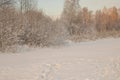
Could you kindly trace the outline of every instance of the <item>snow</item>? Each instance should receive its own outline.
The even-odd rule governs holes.
[[[104,39],[95,41],[83,42],[79,43],[75,43],[70,41],[66,41],[66,45],[65,46],[46,48],[38,48],[32,49],[29,51],[28,52],[29,49],[13,54],[0,54],[0,80],[120,80],[120,68],[119,70],[120,64],[120,39],[115,39],[109,38],[111,39]]]

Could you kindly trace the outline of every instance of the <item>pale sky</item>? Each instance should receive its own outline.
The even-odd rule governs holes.
[[[64,4],[64,0],[39,0],[39,6],[47,15],[54,16],[59,16],[61,13],[63,9]],[[80,3],[81,7],[85,7],[84,6],[89,8],[89,9],[94,11],[98,9],[101,9],[105,6],[109,8],[110,7],[115,6],[119,8],[120,8],[120,0],[80,0]]]

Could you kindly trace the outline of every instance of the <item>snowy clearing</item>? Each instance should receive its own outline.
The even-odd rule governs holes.
[[[100,40],[94,41],[89,42],[75,43],[69,41],[64,47],[56,47],[40,49],[39,48],[28,51],[22,52],[15,54],[0,54],[0,80],[120,80],[120,39],[104,39]]]

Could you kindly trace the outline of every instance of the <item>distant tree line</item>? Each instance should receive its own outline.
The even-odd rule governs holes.
[[[119,37],[120,35],[120,9],[118,9],[115,7],[109,8],[105,8],[101,10],[98,10],[94,13],[91,11],[86,7],[82,8],[79,4],[79,0],[65,0],[64,7],[63,11],[60,18],[55,20],[54,20],[45,14],[40,10],[37,9],[37,1],[39,0],[0,0],[0,52],[10,51],[12,52],[16,51],[17,47],[20,46],[25,45],[35,47],[37,46],[42,47],[54,45],[58,45],[63,44],[66,39],[69,39],[74,41],[78,41],[90,39],[90,40],[93,39],[109,37]]]
[[[102,37],[119,36],[118,32],[120,31],[120,9],[116,8],[115,6],[111,8],[107,8],[105,7],[101,10],[96,10],[98,11],[94,12],[90,10],[86,7],[84,7],[82,8],[79,4],[79,0],[65,0],[64,8],[61,19],[65,21],[63,21],[66,25],[67,28],[68,26],[68,31],[71,36],[73,36],[73,39],[77,38],[78,40],[80,37],[80,40],[85,38],[89,39],[93,38]]]

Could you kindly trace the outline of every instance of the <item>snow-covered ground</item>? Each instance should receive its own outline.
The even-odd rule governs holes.
[[[101,39],[103,40],[91,41],[89,42],[75,43],[68,41],[67,40],[68,43],[64,46],[59,47],[55,47],[40,49],[40,48],[29,50],[31,51],[25,51],[14,54],[0,54],[0,80],[120,80],[120,39]]]

